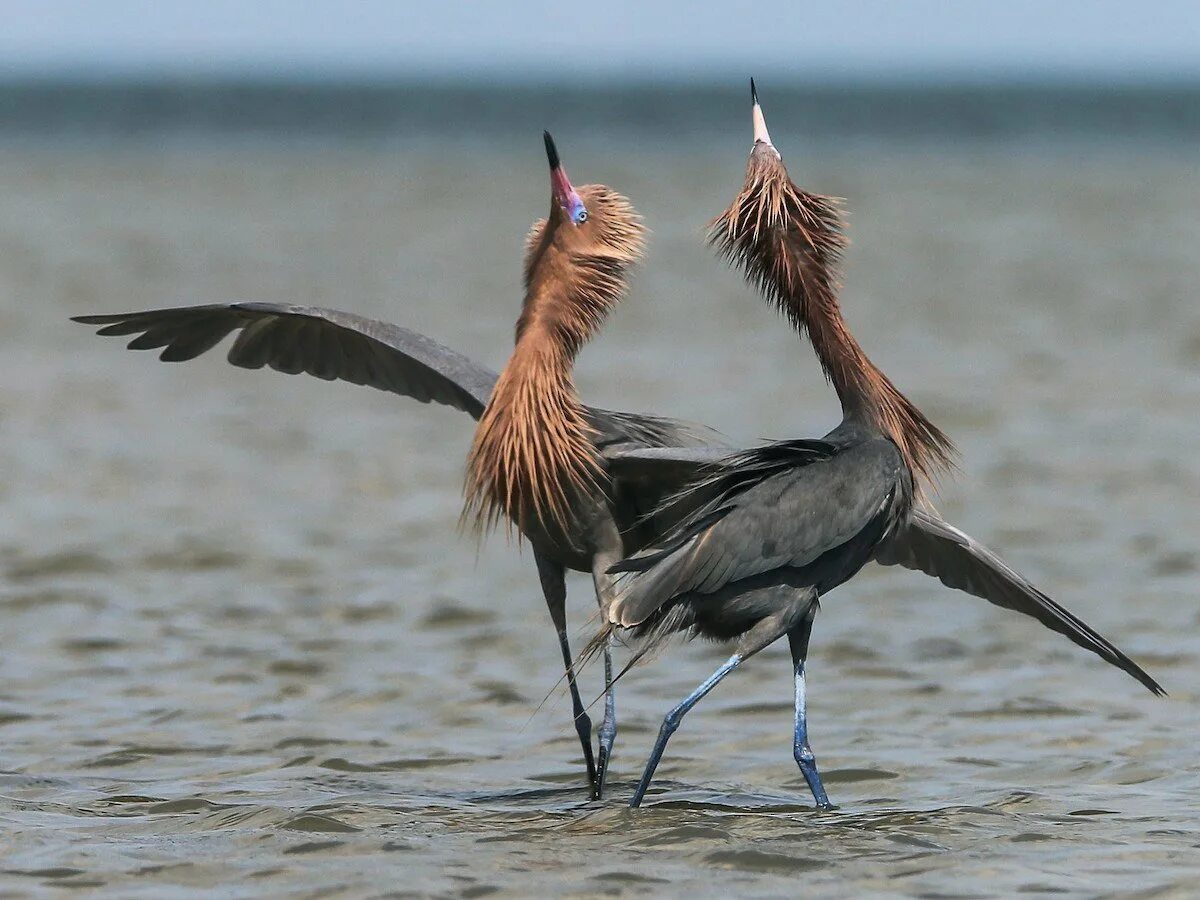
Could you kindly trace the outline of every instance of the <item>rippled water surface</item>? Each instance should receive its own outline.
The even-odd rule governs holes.
[[[726,656],[723,647],[676,646],[623,681],[611,800],[590,804],[531,556],[495,535],[480,547],[456,530],[461,472],[472,424],[463,414],[341,384],[228,368],[218,355],[170,367],[65,321],[72,314],[240,298],[340,307],[415,327],[495,367],[504,362],[518,305],[520,241],[548,201],[538,135],[490,140],[74,142],[63,137],[0,144],[0,881],[7,895],[89,887],[117,896],[610,893],[999,895],[1022,892],[1188,896],[1200,885],[1198,658],[1200,654],[1200,177],[1193,148],[1061,142],[1050,147],[811,143],[799,122],[771,122],[795,176],[809,188],[846,197],[852,216],[845,311],[868,351],[963,446],[963,473],[943,489],[939,507],[1141,661],[1172,693],[1165,701],[1048,631],[912,573],[872,569],[826,598],[815,630],[809,693],[813,742],[838,810],[817,813],[790,756],[791,670],[783,647],[767,650],[696,708],[674,740],[645,809],[624,807],[663,713]],[[736,191],[746,148],[735,132],[711,143],[558,134],[574,179],[604,181],[633,196],[655,234],[634,293],[579,363],[581,392],[597,404],[705,420],[739,441],[824,433],[837,411],[806,347],[701,245],[702,226]],[[569,600],[577,642],[587,638],[593,606],[588,581],[575,575]]]

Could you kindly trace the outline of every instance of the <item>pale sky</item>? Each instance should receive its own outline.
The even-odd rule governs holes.
[[[502,73],[566,79],[626,75],[674,78],[747,72],[833,78],[951,73],[961,76],[1097,75],[1126,79],[1200,75],[1200,0],[823,0],[755,0],[749,3],[630,0],[595,0],[587,4],[538,0],[475,3],[391,0],[0,0],[0,74],[63,71],[214,73],[247,71],[258,74],[402,74],[416,72],[452,76]]]

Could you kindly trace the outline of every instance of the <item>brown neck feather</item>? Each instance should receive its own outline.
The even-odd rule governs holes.
[[[641,223],[625,199],[597,185],[579,189],[591,212],[590,232],[563,223],[557,215],[535,225],[527,241],[525,300],[516,328],[516,345],[479,423],[468,460],[463,518],[483,530],[505,518],[523,532],[535,523],[570,531],[582,500],[604,494],[603,469],[593,442],[595,435],[572,380],[575,356],[627,290],[626,272],[642,253]]]
[[[489,528],[504,518],[523,532],[535,523],[552,523],[569,528],[578,496],[599,493],[601,468],[592,440],[593,434],[572,381],[573,351],[553,325],[535,323],[522,328],[513,355],[501,375],[478,426],[468,462],[464,517],[480,528]]]
[[[952,442],[917,409],[868,358],[847,327],[837,299],[841,258],[846,244],[838,202],[802,191],[792,183],[771,148],[762,147],[753,153],[744,188],[729,208],[711,224],[710,240],[726,258],[742,269],[748,280],[783,311],[799,331],[807,330],[823,370],[837,392],[846,418],[867,423],[891,439],[898,447],[920,487],[932,487],[939,475],[953,466],[956,453]]]

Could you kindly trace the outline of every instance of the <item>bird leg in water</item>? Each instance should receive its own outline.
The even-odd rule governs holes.
[[[798,611],[793,603],[788,608],[760,621],[749,631],[744,634],[739,642],[737,650],[727,661],[692,693],[666,715],[648,762],[630,804],[631,807],[639,807],[642,801],[664,752],[667,742],[680,725],[684,715],[741,663],[772,643],[795,626]]]
[[[601,800],[617,731],[617,718],[613,685],[612,635],[607,640],[603,650],[605,687],[605,711],[598,738],[597,778],[593,799]],[[607,573],[609,568],[621,559],[620,553],[598,553],[593,560],[593,577],[596,596],[603,615],[612,599],[615,578]]]
[[[613,688],[612,639],[611,635],[607,640],[604,650],[605,704],[605,712],[599,733],[597,785],[594,799],[602,799],[607,773],[617,732],[617,723],[615,703],[615,692]]]
[[[582,702],[576,681],[573,656],[570,649],[566,625],[565,601],[566,597],[565,570],[562,566],[535,552],[535,558],[544,595],[559,641],[565,667],[565,672],[572,701],[575,728],[581,743],[590,786],[595,796],[598,792],[600,784],[591,742],[592,724]]]
[[[814,617],[818,607],[815,601],[797,626],[787,633],[793,662],[795,690],[795,723],[793,748],[795,759],[812,792],[818,808],[825,809],[833,808],[823,787],[814,756],[809,744],[807,735],[805,665]]]
[[[681,722],[684,715],[701,699],[742,662],[740,654],[735,653],[712,675],[691,694],[669,712],[664,719],[652,752],[640,781],[630,802],[631,807],[639,807],[665,750],[666,744]]]

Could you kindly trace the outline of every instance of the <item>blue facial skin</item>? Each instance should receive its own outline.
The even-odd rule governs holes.
[[[588,219],[588,213],[582,201],[578,196],[573,196],[571,202],[570,207],[568,211],[569,217],[575,225],[581,225]]]

